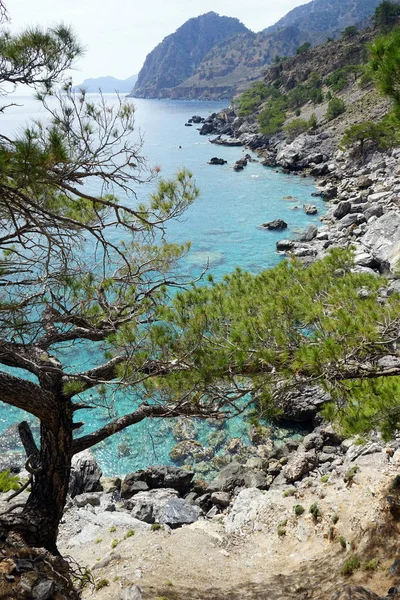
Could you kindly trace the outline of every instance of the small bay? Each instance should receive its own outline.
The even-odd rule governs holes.
[[[196,125],[185,127],[185,122],[193,115],[207,116],[224,108],[227,103],[131,99],[135,106],[137,131],[132,135],[142,134],[144,143],[141,152],[148,160],[150,166],[160,166],[162,177],[172,177],[178,169],[185,167],[192,172],[201,195],[180,220],[168,226],[169,241],[183,242],[190,241],[192,245],[188,254],[183,260],[182,271],[195,278],[208,263],[210,272],[218,279],[238,267],[256,273],[273,266],[282,258],[275,251],[276,241],[284,237],[294,237],[313,223],[318,223],[318,217],[325,211],[323,200],[310,196],[315,190],[312,179],[287,175],[270,168],[262,166],[254,154],[255,162],[249,162],[243,171],[235,172],[231,166],[248,151],[238,147],[225,147],[212,145],[206,136],[200,136]],[[169,452],[176,442],[171,433],[172,423],[154,420],[141,423],[107,440],[94,449],[104,473],[108,475],[124,473],[153,464],[170,464]],[[2,115],[2,134],[12,136],[27,123],[29,118],[39,119],[44,117],[39,104],[30,97],[14,97],[13,101],[22,106],[12,107]],[[240,418],[227,422],[223,427],[223,438],[241,437],[247,439],[247,426]],[[10,425],[21,419],[22,412],[0,403],[0,434]],[[216,433],[222,426],[215,424],[194,423],[194,432],[203,445],[208,446],[210,434]],[[279,218],[288,223],[288,230],[276,232],[260,229],[259,224]],[[86,433],[104,424],[107,417],[105,413],[95,418],[92,414],[82,415],[87,422]],[[92,362],[96,348],[85,345],[85,351],[80,353],[79,363],[81,367]],[[138,199],[143,200],[154,188],[155,182],[138,186]],[[307,216],[302,209],[304,203],[317,205],[318,216]],[[226,165],[209,165],[208,162],[215,155],[227,161]],[[121,402],[123,412],[129,410],[130,400],[126,394]],[[105,95],[108,101],[116,102],[116,95]],[[290,433],[282,431],[277,434],[282,437]],[[70,355],[77,355],[74,347]],[[90,94],[91,99],[96,100],[96,95]]]

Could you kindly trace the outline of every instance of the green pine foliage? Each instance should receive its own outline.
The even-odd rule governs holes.
[[[238,112],[239,116],[246,116],[255,112],[259,107],[262,101],[269,97],[273,96],[276,92],[275,88],[268,88],[264,82],[256,81],[240,97],[238,103]]]
[[[341,143],[342,148],[346,149],[351,147],[357,150],[362,158],[364,158],[368,150],[386,150],[394,147],[399,144],[400,140],[399,130],[396,122],[392,115],[387,115],[378,122],[368,121],[353,125],[346,129],[342,138]]]
[[[400,29],[397,28],[387,35],[383,35],[375,39],[374,43],[370,45],[369,49],[370,53],[370,59],[368,65],[368,70],[378,89],[383,95],[387,96],[392,100],[395,113],[398,118],[400,118]]]
[[[173,306],[163,312],[164,323],[153,330],[154,340],[166,358],[181,354],[192,355],[193,369],[179,372],[158,380],[155,388],[160,394],[167,393],[181,397],[183,389],[191,389],[193,402],[206,402],[211,393],[217,406],[228,401],[232,403],[226,410],[235,410],[235,404],[250,391],[257,400],[257,407],[262,415],[276,415],[276,402],[289,386],[306,381],[322,383],[331,394],[332,403],[326,410],[326,416],[338,422],[346,432],[362,432],[378,426],[386,436],[399,425],[400,410],[398,406],[399,382],[397,378],[379,378],[378,357],[393,353],[392,338],[400,322],[400,297],[393,293],[382,306],[379,291],[382,282],[374,276],[352,272],[352,251],[335,249],[324,259],[306,268],[296,261],[287,261],[256,276],[238,270],[219,283],[177,294]],[[367,379],[364,363],[372,358],[371,371]]]
[[[379,27],[382,32],[388,32],[395,24],[397,22],[400,15],[400,5],[396,3],[385,0],[377,7],[375,11],[374,18],[375,25]]]
[[[344,101],[340,98],[336,97],[331,97],[333,98],[329,101],[327,111],[325,116],[328,121],[335,119],[346,111],[346,105]]]

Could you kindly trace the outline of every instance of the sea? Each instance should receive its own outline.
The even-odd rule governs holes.
[[[167,232],[169,241],[178,243],[190,241],[192,247],[181,263],[181,272],[189,278],[196,278],[206,267],[217,281],[238,267],[256,273],[272,267],[284,258],[276,252],[276,241],[282,238],[294,238],[318,220],[325,210],[323,199],[311,196],[315,189],[313,179],[285,174],[276,169],[263,166],[256,155],[240,147],[225,147],[211,144],[208,136],[200,136],[198,129],[201,125],[185,126],[189,118],[195,115],[205,117],[226,107],[226,102],[210,102],[128,99],[134,104],[136,129],[132,135],[143,140],[142,154],[150,167],[160,167],[160,176],[170,178],[183,166],[191,171],[200,191],[199,197],[179,220],[170,224]],[[104,441],[93,449],[104,475],[119,475],[155,464],[174,464],[170,457],[170,451],[182,437],[182,427],[193,438],[198,440],[211,455],[224,453],[224,445],[230,438],[241,438],[244,443],[249,443],[249,422],[241,417],[220,423],[161,421],[156,419],[144,421]],[[1,133],[12,138],[27,126],[32,119],[46,121],[46,115],[38,101],[29,96],[12,96],[13,105],[1,115]],[[35,431],[38,427],[27,414],[0,402],[0,452],[2,435],[9,427],[24,418],[30,420]],[[105,408],[78,417],[87,423],[80,433],[87,433],[106,423],[110,416]],[[261,228],[261,224],[279,218],[289,225],[285,231],[271,231]],[[131,399],[119,397],[112,408],[119,414],[129,411]],[[243,171],[233,171],[233,164],[249,152],[255,160],[247,165]],[[298,435],[296,429],[274,429],[274,436],[280,440]],[[156,183],[138,185],[138,200],[143,199],[155,189]],[[92,363],[95,358],[84,348],[79,358],[79,364]],[[317,216],[306,215],[302,208],[305,203],[317,205]],[[209,161],[214,155],[227,161],[226,165],[209,165]],[[116,103],[117,97],[106,93],[105,98],[111,104]],[[20,450],[17,445],[13,448],[7,443],[7,452]],[[87,94],[93,102],[99,99],[96,94]]]

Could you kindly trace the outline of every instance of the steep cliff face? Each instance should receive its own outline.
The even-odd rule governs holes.
[[[148,56],[138,76],[138,80],[131,95],[137,97],[169,97],[171,88],[175,87],[191,76],[206,54],[217,44],[237,34],[250,31],[237,19],[226,17],[222,17],[213,12],[209,12],[196,18],[190,19],[174,33],[166,37]]]

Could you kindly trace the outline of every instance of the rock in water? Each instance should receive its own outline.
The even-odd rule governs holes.
[[[272,221],[268,222],[262,224],[261,227],[271,230],[281,230],[287,228],[287,223],[281,219],[277,219]]]

